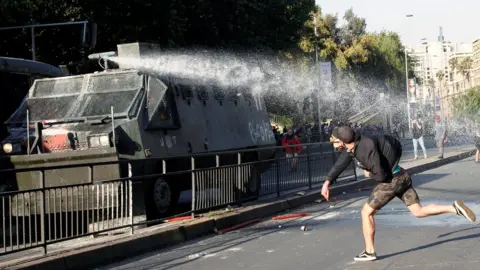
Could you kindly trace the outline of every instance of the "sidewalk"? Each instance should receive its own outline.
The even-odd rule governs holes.
[[[319,198],[318,189],[306,191],[309,193],[302,196],[297,196],[290,194],[267,202],[263,201],[256,201],[234,210],[224,211],[218,211],[213,214],[205,214],[201,217],[192,221],[187,221],[147,228],[139,230],[133,235],[126,234],[114,236],[96,237],[86,237],[47,246],[50,253],[44,257],[40,248],[0,257],[0,268],[19,269],[33,268],[42,269],[86,269],[98,264],[102,264],[162,247],[174,245],[219,230],[257,219],[261,219],[283,211],[297,207],[304,204],[310,203]],[[412,160],[406,157],[401,162],[403,167],[415,173],[423,171],[462,159],[473,154],[473,146],[457,146],[445,150],[445,159],[441,160],[434,158]],[[358,181],[336,186],[331,191],[332,197],[345,191],[349,192],[371,185],[373,181],[369,179],[362,180]]]

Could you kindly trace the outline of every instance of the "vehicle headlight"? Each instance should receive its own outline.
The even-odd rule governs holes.
[[[13,145],[10,143],[6,143],[4,144],[3,145],[3,149],[4,153],[5,153],[9,154],[13,152]]]
[[[88,138],[88,145],[93,148],[100,147],[110,146],[110,140],[108,135],[101,135],[99,136],[92,136]]]

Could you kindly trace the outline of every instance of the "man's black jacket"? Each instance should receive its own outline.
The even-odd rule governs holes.
[[[393,177],[393,171],[398,164],[402,153],[402,145],[397,139],[389,135],[370,136],[362,135],[359,133],[355,133],[355,144],[353,154],[346,149],[343,150],[340,156],[328,174],[327,179],[333,183],[337,178],[348,166],[353,159],[359,168],[370,172],[370,177],[378,182],[390,182]]]

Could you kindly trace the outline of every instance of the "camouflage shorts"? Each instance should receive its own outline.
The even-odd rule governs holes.
[[[388,203],[394,198],[397,197],[401,200],[408,206],[419,202],[419,198],[417,193],[412,186],[412,180],[410,176],[406,171],[402,169],[402,171],[392,179],[392,181],[388,183],[379,183],[373,190],[367,202],[373,209],[379,210]]]

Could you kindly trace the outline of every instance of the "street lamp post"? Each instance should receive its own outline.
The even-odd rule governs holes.
[[[411,120],[410,103],[410,99],[408,75],[408,59],[407,48],[406,45],[404,50],[405,54],[405,70],[406,82],[407,100],[407,106],[408,122],[409,134],[411,137],[412,133]],[[407,14],[406,17],[409,18],[413,17],[413,14]]]
[[[408,58],[407,49],[406,46],[404,51],[405,53],[405,70],[406,82],[407,100],[407,105],[408,123],[409,132],[410,136],[412,134],[411,125],[411,120],[410,101],[410,97],[408,73]]]
[[[317,40],[315,40],[315,69],[313,70],[318,70],[318,73],[314,75],[317,77],[316,83],[317,81],[317,92],[316,90],[317,102],[318,126],[319,128],[320,138],[323,142],[323,135],[321,131],[322,123],[321,115],[320,96],[321,89],[320,84],[320,73],[319,60],[318,49]],[[317,10],[313,13],[314,29],[314,33],[315,37],[319,36],[317,29],[318,25],[317,19],[317,15],[318,15]]]

